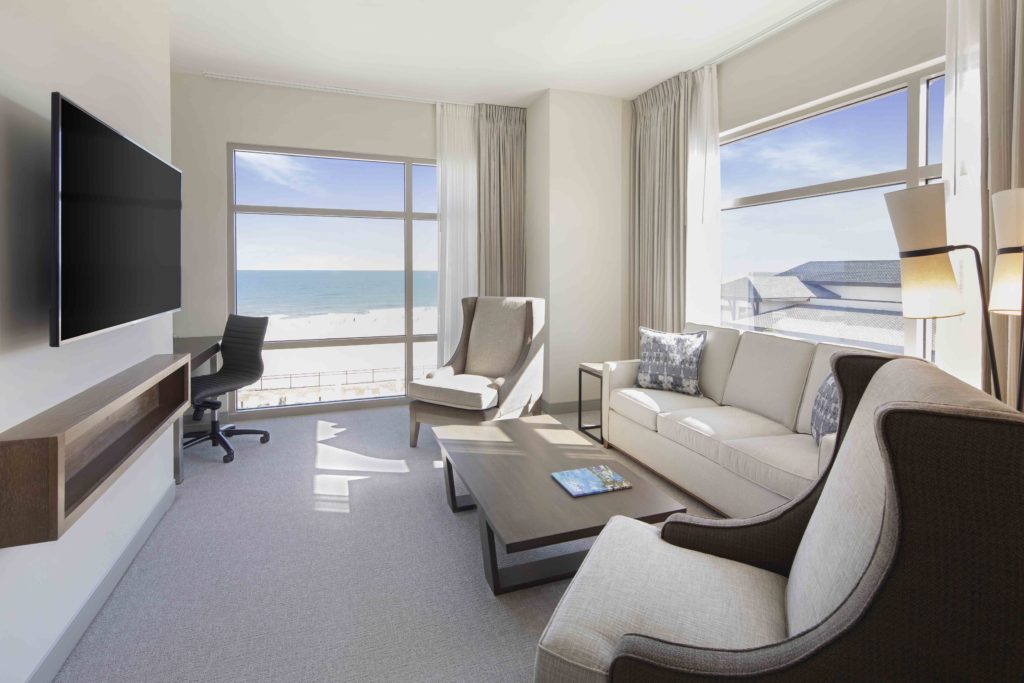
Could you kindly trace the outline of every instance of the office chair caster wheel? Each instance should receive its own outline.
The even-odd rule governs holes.
[[[270,440],[270,436],[268,435],[264,435],[260,437],[260,442],[261,444],[265,444],[269,442]]]
[[[234,453],[230,453],[223,456],[223,463],[227,464],[232,462],[234,459]]]

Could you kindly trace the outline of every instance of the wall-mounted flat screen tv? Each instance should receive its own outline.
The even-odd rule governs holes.
[[[179,309],[181,302],[181,172],[144,149],[58,93],[52,93],[52,203],[50,345],[54,346]]]

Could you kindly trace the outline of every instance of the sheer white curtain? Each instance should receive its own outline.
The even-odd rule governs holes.
[[[990,215],[991,194],[1005,189],[1024,186],[1024,3],[1019,0],[947,0],[946,79],[943,148],[943,176],[947,186],[947,212],[950,243],[975,243],[988,258],[985,266],[990,274],[995,255],[994,231]],[[976,360],[982,357],[980,312],[976,307],[961,319],[942,320],[936,338],[939,365],[971,383],[987,384],[988,370]],[[1004,398],[1016,396],[1018,321],[994,314],[992,320],[998,367]],[[966,302],[979,300],[972,277],[961,277]],[[973,266],[966,263],[962,272],[970,273]]]
[[[718,323],[720,294],[719,215],[720,180],[717,69],[713,64],[670,78],[640,95],[633,103],[630,244],[630,345],[633,356],[638,352],[638,326],[646,326],[662,330],[680,330],[687,320]],[[687,281],[696,284],[687,288]]]
[[[478,295],[478,169],[477,116],[475,106],[441,103],[437,107],[437,171],[439,238],[439,300],[438,358],[440,364],[447,362],[453,354],[462,330],[462,298]]]

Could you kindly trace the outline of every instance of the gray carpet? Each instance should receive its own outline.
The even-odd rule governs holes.
[[[563,581],[494,597],[484,579],[475,512],[453,514],[444,503],[438,448],[430,429],[423,428],[418,450],[407,446],[407,408],[389,407],[257,420],[252,424],[272,430],[272,443],[261,447],[255,438],[238,437],[235,463],[222,465],[219,452],[203,445],[186,452],[185,479],[172,506],[67,661],[57,681],[531,681],[536,643],[567,582]],[[691,513],[712,515],[694,500]],[[533,556],[552,553],[550,548],[533,552]],[[514,561],[531,558],[523,552]]]

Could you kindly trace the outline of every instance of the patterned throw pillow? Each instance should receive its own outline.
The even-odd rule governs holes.
[[[707,333],[703,331],[692,333],[670,333],[662,332],[640,327],[640,363],[637,385],[646,388],[666,390],[697,396],[701,395],[699,387],[699,365]]]
[[[822,383],[816,395],[812,409],[811,424],[811,433],[816,443],[820,445],[822,438],[837,431],[839,423],[840,399],[838,389],[834,376],[830,373]]]

